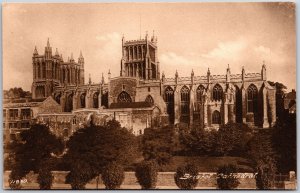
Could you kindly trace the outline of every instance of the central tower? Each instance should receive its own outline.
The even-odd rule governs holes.
[[[122,42],[122,52],[121,67],[120,76],[137,77],[144,80],[156,80],[160,79],[160,72],[159,63],[157,57],[157,37],[154,36],[154,32],[150,40],[148,37],[148,34],[146,33],[145,39],[126,41],[123,35]]]

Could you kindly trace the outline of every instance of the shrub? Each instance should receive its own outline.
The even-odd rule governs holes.
[[[178,167],[174,177],[176,185],[181,189],[193,189],[197,186],[199,178],[198,179],[198,174],[199,172],[197,166],[196,166],[192,164],[186,164],[188,165]]]
[[[119,189],[125,177],[124,171],[123,167],[115,162],[112,163],[108,165],[103,169],[102,176],[101,176],[103,181],[106,188],[107,189]]]
[[[276,169],[275,163],[274,159],[270,157],[266,157],[266,158],[262,160],[258,160],[257,167],[256,183],[257,189],[263,189],[261,190],[271,189],[274,185],[274,181]]]
[[[235,177],[235,173],[237,173],[237,169],[235,165],[230,164],[228,165],[224,165],[218,168],[217,175],[217,185],[219,189],[229,190],[231,189],[235,189],[240,183],[236,176]]]
[[[38,174],[37,181],[39,185],[40,189],[42,189],[46,190],[51,189],[52,183],[54,178],[51,172],[52,171],[47,168],[41,168],[40,170],[39,168]]]
[[[157,181],[158,170],[158,166],[156,162],[154,161],[145,161],[137,165],[135,173],[135,175],[137,179],[139,184],[141,185],[142,189],[155,189]]]

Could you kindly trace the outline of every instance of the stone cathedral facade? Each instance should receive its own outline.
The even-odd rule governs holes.
[[[44,55],[39,55],[36,47],[33,54],[33,72],[32,95],[34,99],[44,99],[53,100],[52,105],[57,105],[59,110],[37,113],[37,120],[47,122],[51,125],[53,132],[69,136],[86,122],[92,113],[96,118],[96,124],[103,124],[110,119],[116,119],[125,127],[137,135],[142,134],[145,128],[167,124],[184,124],[206,129],[217,129],[223,124],[230,122],[243,122],[254,128],[268,128],[274,125],[276,118],[276,112],[275,89],[268,84],[266,66],[263,62],[261,69],[254,73],[249,73],[243,68],[241,72],[236,74],[231,72],[229,64],[222,75],[215,75],[209,69],[200,76],[196,76],[192,69],[191,74],[182,78],[176,70],[174,77],[165,77],[164,73],[160,73],[160,64],[158,60],[157,45],[157,36],[148,37],[147,33],[144,39],[127,41],[122,37],[122,57],[120,63],[120,76],[112,77],[108,71],[108,82],[105,82],[102,73],[102,80],[98,83],[92,83],[91,77],[86,85],[84,79],[84,59],[81,53],[76,63],[72,55],[65,63],[57,51],[52,55],[52,49],[48,40]]]

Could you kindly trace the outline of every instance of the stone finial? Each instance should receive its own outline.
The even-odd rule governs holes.
[[[102,74],[101,83],[104,84],[104,76],[102,72]]]
[[[49,36],[47,42],[47,47],[50,47],[49,38]]]
[[[244,81],[245,77],[245,70],[243,65],[242,67],[242,81]]]
[[[194,72],[192,68],[191,76],[194,76]]]
[[[89,74],[89,84],[91,84],[92,83],[91,78],[91,74]]]
[[[265,61],[263,61],[263,63],[261,71],[261,76],[262,80],[265,80],[263,81],[267,80],[266,68]]]
[[[178,78],[178,74],[177,69],[175,73],[175,78]]]
[[[34,52],[33,55],[38,55],[37,47],[35,46]]]
[[[56,50],[55,55],[58,56],[59,56],[58,49],[56,47]]]
[[[111,77],[111,73],[109,68],[108,75],[109,80]]]

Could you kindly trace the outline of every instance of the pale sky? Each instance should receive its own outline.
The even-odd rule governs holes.
[[[81,49],[85,60],[85,81],[88,82],[88,75],[91,74],[92,82],[100,82],[102,72],[107,80],[107,72],[110,68],[113,77],[119,76],[121,53],[121,39],[123,33],[126,40],[140,39],[140,30],[143,38],[147,30],[151,36],[153,29],[158,37],[158,58],[160,62],[161,70],[165,72],[166,77],[174,77],[177,68],[179,76],[189,77],[193,68],[195,76],[206,75],[208,66],[212,74],[225,74],[228,63],[233,74],[241,73],[242,65],[247,72],[260,72],[263,61],[266,63],[268,80],[281,82],[288,86],[288,90],[296,88],[296,44],[295,21],[295,6],[290,3],[113,3],[102,3],[82,4],[5,4],[2,9],[3,13],[3,89],[8,89],[12,87],[21,87],[26,90],[30,90],[32,81],[32,55],[36,45],[39,53],[43,55],[48,36],[54,54],[57,47],[65,62],[72,52],[76,61]]]

